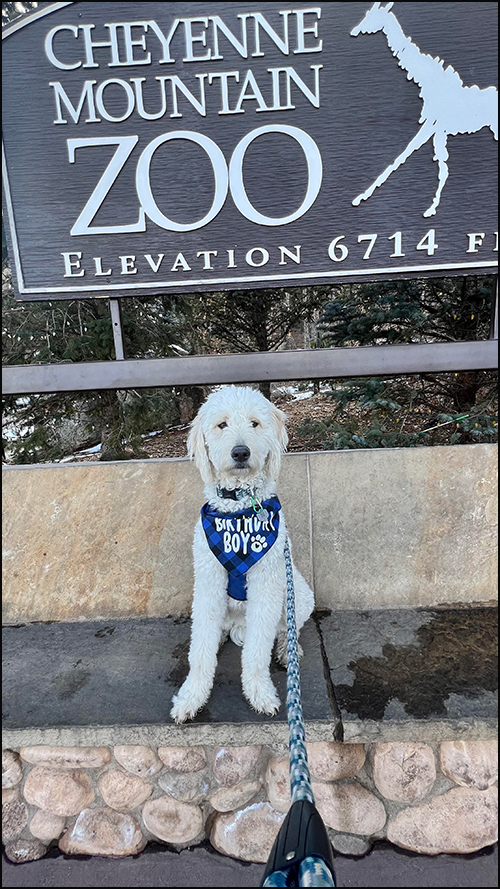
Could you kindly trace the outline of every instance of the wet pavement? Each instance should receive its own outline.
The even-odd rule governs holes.
[[[475,737],[491,737],[497,722],[497,610],[478,606],[363,611],[317,612],[302,629],[301,681],[304,716],[308,725],[321,724],[329,726],[331,739],[351,741],[392,740],[398,730],[400,740],[442,739],[444,726],[449,737],[467,737],[468,726],[476,732]],[[77,731],[86,726],[174,726],[169,715],[171,699],[187,675],[190,623],[185,617],[35,624],[3,628],[4,689],[3,702],[3,731],[74,726]],[[229,641],[220,652],[213,692],[207,704],[189,724],[194,727],[224,725],[286,727],[286,671],[273,660],[271,672],[283,704],[274,719],[253,712],[241,693],[241,650]]]
[[[354,731],[367,720],[386,727],[401,721],[413,722],[415,728],[442,721],[451,725],[473,720],[495,723],[497,712],[498,666],[497,646],[498,618],[496,608],[471,607],[331,612],[317,618],[345,739],[350,740],[350,729]],[[415,738],[409,728],[407,740]]]

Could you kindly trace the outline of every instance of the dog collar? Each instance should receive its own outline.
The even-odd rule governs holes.
[[[229,490],[218,485],[216,490],[217,496],[223,499],[230,499],[236,501],[249,498],[251,502],[253,511],[261,521],[265,521],[268,517],[268,513],[259,499],[255,494],[255,490],[247,486],[247,487]],[[276,497],[276,495],[271,496]]]
[[[216,490],[217,496],[223,499],[230,499],[236,501],[243,499],[246,497],[253,496],[253,491],[248,487],[229,490],[218,485]]]

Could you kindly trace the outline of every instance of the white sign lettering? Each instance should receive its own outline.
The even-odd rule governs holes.
[[[140,206],[138,222],[131,224],[117,224],[113,226],[89,226],[139,140],[137,136],[125,136],[112,138],[94,137],[67,140],[70,163],[74,163],[77,148],[118,144],[117,149],[70,231],[72,235],[146,231],[145,214],[161,228],[171,231],[192,231],[208,224],[220,211],[226,199],[229,185],[233,200],[240,213],[252,222],[268,226],[285,225],[304,215],[314,202],[320,190],[322,177],[322,162],[318,147],[308,134],[297,128],[277,125],[261,127],[253,131],[238,143],[233,153],[228,170],[223,153],[213,140],[196,132],[176,131],[158,136],[141,153],[137,165],[135,181]],[[251,142],[268,132],[290,136],[300,144],[306,157],[308,172],[308,184],[305,198],[299,208],[287,217],[270,218],[259,213],[248,200],[243,181],[243,164],[245,153]],[[166,217],[159,209],[153,195],[150,180],[150,167],[153,156],[157,149],[168,142],[177,139],[187,140],[199,145],[206,153],[210,161],[215,181],[213,202],[207,214],[197,221],[185,224],[178,223]],[[256,266],[266,264],[249,262]]]

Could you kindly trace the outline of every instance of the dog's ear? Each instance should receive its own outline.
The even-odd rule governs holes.
[[[213,474],[203,433],[202,426],[202,416],[199,412],[192,422],[187,441],[187,448],[189,457],[194,460],[195,464],[199,471],[203,481],[207,484],[213,480]]]
[[[278,408],[272,405],[271,414],[271,424],[273,428],[274,436],[274,441],[268,457],[268,472],[271,479],[276,480],[279,474],[281,463],[281,455],[285,452],[288,441],[288,436],[286,428],[286,415]]]

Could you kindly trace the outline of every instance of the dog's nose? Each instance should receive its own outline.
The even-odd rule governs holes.
[[[244,445],[234,446],[231,452],[231,456],[236,463],[241,464],[245,463],[248,459],[250,455],[250,449]]]

